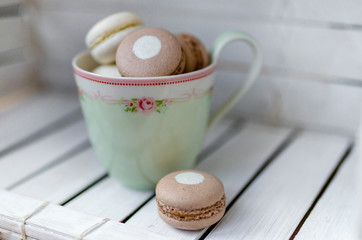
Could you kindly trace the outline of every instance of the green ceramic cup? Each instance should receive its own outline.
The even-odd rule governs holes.
[[[82,53],[73,58],[73,67],[83,113],[86,123],[91,143],[100,161],[112,177],[128,187],[139,189],[153,189],[160,178],[173,171],[193,168],[207,131],[238,101],[256,79],[261,67],[262,55],[258,43],[249,35],[239,32],[228,32],[223,34],[216,40],[211,54],[212,62],[209,66],[201,70],[185,74],[171,76],[134,78],[124,77],[107,77],[98,75],[91,72],[97,65],[88,53]],[[215,115],[209,118],[209,114],[212,88],[214,83],[214,73],[219,55],[223,48],[229,43],[235,41],[244,41],[253,49],[253,58],[249,73],[239,90],[217,111]]]

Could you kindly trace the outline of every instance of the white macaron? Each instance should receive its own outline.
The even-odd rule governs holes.
[[[96,74],[103,75],[101,76],[114,77],[121,77],[121,74],[120,74],[116,65],[100,65],[94,69],[93,70],[92,72]]]
[[[143,27],[143,24],[140,18],[136,15],[132,13],[128,12],[121,12],[109,16],[101,20],[94,25],[88,32],[86,36],[85,41],[87,46],[90,50],[92,56],[98,63],[103,64],[109,64],[115,62],[115,56],[116,50],[119,44],[125,36],[134,31]]]

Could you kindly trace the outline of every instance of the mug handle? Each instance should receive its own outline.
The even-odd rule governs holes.
[[[245,33],[233,31],[229,31],[222,34],[215,40],[211,53],[212,58],[216,64],[218,60],[221,52],[227,44],[236,41],[241,41],[247,43],[252,49],[253,53],[253,57],[250,69],[246,78],[242,86],[228,99],[224,105],[220,107],[210,119],[208,125],[208,130],[212,128],[236,103],[247,91],[251,86],[258,76],[261,69],[262,63],[262,53],[261,48],[258,42],[251,36]]]

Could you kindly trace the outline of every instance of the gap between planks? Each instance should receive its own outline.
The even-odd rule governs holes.
[[[253,183],[234,204],[230,210],[210,233],[207,238],[215,239],[219,238],[228,239],[235,239],[236,236],[241,239],[288,239],[315,198],[335,167],[350,145],[350,138],[327,134],[323,134],[307,131],[303,131],[273,162]]]
[[[295,239],[305,223],[306,222],[316,206],[325,193],[332,182],[336,177],[337,173],[342,170],[340,170],[342,166],[351,155],[351,151],[352,152],[354,147],[354,143],[351,143],[338,163],[331,173],[327,180],[316,197],[308,210],[303,217],[298,225],[289,239],[291,240]]]
[[[47,135],[81,118],[81,114],[79,104],[77,99],[68,96],[60,93],[50,92],[39,94],[39,95],[20,105],[0,115],[0,157],[23,147],[30,143]],[[30,122],[32,127],[28,127]]]
[[[293,130],[289,135],[275,150],[260,167],[245,185],[239,192],[230,202],[227,206],[225,211],[225,215],[230,209],[240,197],[250,186],[253,182],[273,161],[274,160],[292,143],[299,133],[301,131],[297,130]],[[201,240],[205,239],[210,232],[216,227],[217,223],[215,223],[215,224],[211,226],[205,231],[204,232],[199,239],[200,240]]]

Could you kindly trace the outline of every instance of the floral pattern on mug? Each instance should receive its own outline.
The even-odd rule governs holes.
[[[129,100],[125,99],[120,100],[120,104],[125,106],[123,108],[125,112],[138,113],[136,112],[141,113],[147,115],[153,112],[164,113],[167,108],[167,106],[173,103],[173,99],[167,99],[155,100],[154,98],[150,97],[143,97],[141,98],[133,98]]]
[[[154,99],[155,98],[149,97],[143,97],[137,100],[137,111],[143,113],[147,115],[148,114],[156,111],[156,103]]]
[[[103,95],[99,92],[86,92],[82,89],[78,87],[78,92],[81,102],[86,97],[93,100],[98,99],[108,104],[117,105],[121,105],[123,110],[123,111],[133,113],[140,113],[146,115],[148,115],[153,112],[162,113],[166,112],[168,106],[176,102],[183,102],[188,100],[194,97],[199,98],[207,94],[211,93],[212,88],[205,91],[196,91],[194,88],[191,93],[187,93],[183,94],[183,97],[179,98],[154,99],[153,97],[146,97],[127,99],[122,98],[117,100],[112,98],[111,96]]]

